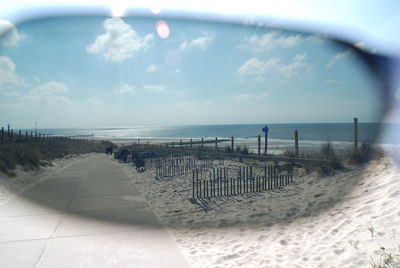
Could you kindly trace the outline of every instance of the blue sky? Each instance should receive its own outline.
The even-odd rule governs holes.
[[[376,122],[379,109],[374,82],[366,69],[351,51],[316,36],[252,26],[218,24],[190,21],[132,18],[70,17],[68,18],[45,19],[28,22],[17,27],[4,21],[0,23],[9,30],[0,41],[0,120],[4,126],[9,123],[16,127],[29,128],[37,121],[39,127],[107,127],[118,126],[257,123],[349,122],[356,116],[363,122]]]

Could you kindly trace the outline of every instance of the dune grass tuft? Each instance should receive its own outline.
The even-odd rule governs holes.
[[[21,143],[17,142],[11,142],[0,144],[0,170],[9,176],[13,176],[15,175],[13,171],[17,165],[21,166],[27,169],[36,169],[43,165],[48,165],[53,159],[62,158],[68,155],[79,154],[94,152],[104,152],[106,147],[113,146],[112,142],[100,141],[99,142],[75,139],[44,139]]]

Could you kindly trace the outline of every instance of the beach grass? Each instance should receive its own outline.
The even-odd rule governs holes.
[[[10,176],[15,176],[14,170],[17,166],[21,166],[26,169],[36,169],[41,166],[50,165],[52,160],[62,158],[68,155],[76,155],[94,152],[104,152],[107,147],[113,146],[112,142],[104,141],[91,141],[80,139],[68,139],[64,138],[62,139],[48,139],[36,140],[29,142],[9,142],[0,144],[0,170]]]
[[[298,156],[300,158],[326,160],[323,162],[319,162],[304,164],[304,167],[307,173],[316,172],[321,175],[325,176],[334,174],[337,171],[345,169],[350,166],[361,166],[367,164],[371,160],[382,159],[385,155],[385,150],[378,145],[374,145],[367,143],[362,143],[359,148],[349,147],[342,149],[335,149],[331,142],[327,142],[322,145],[320,151],[313,153],[303,153]],[[294,151],[287,150],[282,155],[286,157],[296,157]]]

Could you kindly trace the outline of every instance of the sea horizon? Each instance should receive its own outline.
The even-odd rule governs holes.
[[[37,128],[36,131],[46,134],[65,136],[92,136],[96,138],[113,139],[175,139],[218,138],[225,139],[233,137],[236,139],[251,139],[255,138],[259,135],[264,136],[262,129],[265,125],[269,127],[268,139],[272,140],[292,140],[294,135],[294,131],[297,130],[301,141],[335,142],[351,142],[354,138],[354,127],[353,123],[289,123],[243,124],[206,124],[184,125],[170,125],[160,126],[156,125],[118,126],[86,128],[75,127],[71,128]],[[370,143],[376,141],[382,126],[400,126],[398,123],[358,122],[359,136],[359,141]],[[387,139],[381,142],[390,143],[395,143],[398,141]],[[20,130],[30,132],[35,130],[33,127]]]

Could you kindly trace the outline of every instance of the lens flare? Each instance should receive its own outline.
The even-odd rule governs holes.
[[[159,37],[164,39],[168,38],[170,34],[170,30],[168,24],[164,21],[161,20],[157,22],[156,25],[157,35],[158,33]]]
[[[161,8],[157,6],[152,6],[150,9],[153,14],[159,14],[161,12]]]

